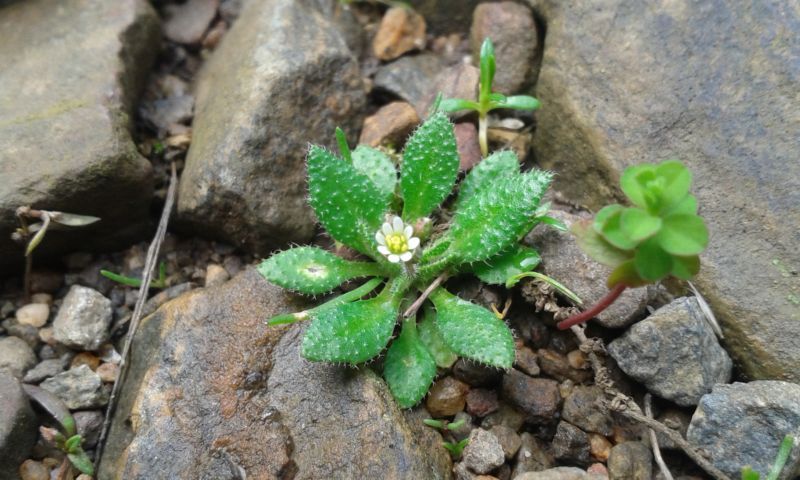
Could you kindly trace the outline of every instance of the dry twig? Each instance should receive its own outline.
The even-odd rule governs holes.
[[[652,428],[649,428],[649,435],[655,460],[666,480],[673,480],[673,477],[662,457],[656,433]],[[649,418],[653,419],[652,408],[652,397],[650,393],[646,393],[644,399],[644,409],[645,415]]]
[[[95,470],[97,471],[101,460],[112,418],[117,402],[119,391],[127,373],[131,345],[142,316],[144,306],[146,301],[156,265],[161,245],[165,237],[171,211],[175,201],[177,186],[177,176],[176,165],[172,162],[170,182],[164,205],[155,235],[148,249],[140,288],[121,356],[118,373],[112,389],[105,415],[102,431],[98,442],[95,463]]]

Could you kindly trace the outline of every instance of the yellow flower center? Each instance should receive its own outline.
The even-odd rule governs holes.
[[[385,236],[385,240],[386,246],[391,253],[396,254],[401,254],[408,251],[408,245],[406,236],[402,233],[393,233]]]

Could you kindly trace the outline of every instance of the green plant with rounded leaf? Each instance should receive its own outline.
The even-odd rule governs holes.
[[[316,247],[297,247],[276,254],[261,263],[258,269],[267,280],[291,291],[311,295],[327,294],[347,280],[368,279],[363,285],[306,311],[280,315],[269,321],[274,325],[310,319],[302,342],[301,355],[310,360],[352,365],[368,362],[385,352],[383,375],[401,407],[413,406],[427,393],[439,367],[450,367],[458,356],[503,369],[511,368],[515,357],[512,331],[493,312],[449,293],[441,284],[451,274],[474,273],[489,283],[504,284],[509,276],[534,269],[540,260],[537,251],[519,244],[520,239],[544,218],[539,203],[552,178],[550,173],[535,169],[522,173],[514,153],[503,150],[488,157],[466,176],[455,199],[452,220],[444,228],[432,229],[434,213],[453,191],[458,173],[459,161],[452,124],[443,112],[436,112],[410,136],[403,151],[399,175],[393,162],[380,151],[363,145],[351,151],[340,130],[337,134],[341,157],[319,146],[311,145],[307,156],[309,201],[323,227],[336,242],[360,253],[364,260],[347,260]]]
[[[685,280],[691,279],[700,269],[700,255],[708,245],[709,233],[704,221],[697,213],[697,199],[689,193],[692,180],[691,172],[678,160],[670,160],[657,164],[643,164],[627,168],[621,177],[621,189],[633,206],[609,205],[600,210],[593,219],[574,223],[572,229],[580,246],[589,256],[613,269],[607,281],[610,292],[593,307],[558,324],[559,328],[565,329],[593,318],[614,302],[626,288],[637,287],[656,282],[670,276]]]
[[[481,46],[479,64],[480,76],[478,96],[477,101],[465,99],[444,99],[441,104],[441,109],[447,112],[455,112],[465,110],[478,112],[479,128],[479,143],[483,157],[488,156],[487,123],[487,117],[489,112],[496,109],[537,110],[541,105],[540,101],[532,96],[520,95],[506,96],[500,93],[492,91],[492,87],[496,68],[495,54],[493,44],[489,38],[485,38]]]

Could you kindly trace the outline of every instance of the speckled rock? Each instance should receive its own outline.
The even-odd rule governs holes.
[[[292,242],[304,242],[311,238],[315,227],[313,214],[306,201],[306,180],[305,157],[308,143],[335,145],[334,129],[337,125],[355,139],[365,98],[358,65],[341,34],[311,1],[263,0],[246,3],[238,20],[224,37],[197,79],[193,138],[181,180],[177,212],[180,220],[200,234],[218,238],[261,254]]]
[[[4,370],[20,380],[27,371],[36,365],[36,355],[27,343],[23,340],[13,335],[8,337],[0,338],[0,370]]]
[[[757,381],[715,386],[712,392],[702,397],[689,425],[687,440],[707,453],[715,466],[732,477],[738,476],[742,466],[747,465],[760,472],[768,472],[778,451],[778,446],[786,434],[792,434],[796,439],[800,437],[800,385],[781,381]],[[800,450],[795,446],[782,472],[780,479],[792,479],[800,474]]]
[[[440,34],[466,31],[469,27],[474,8],[483,0],[409,0],[409,4],[413,6],[415,10],[425,17],[432,33]]]
[[[29,403],[27,395],[23,391],[19,381],[8,373],[0,370],[0,479],[15,480],[17,470],[21,462],[27,457],[37,438],[37,419]]]
[[[800,259],[796,252],[800,241],[800,164],[797,160],[797,134],[800,124],[800,111],[793,106],[800,66],[797,60],[800,38],[794,33],[800,20],[800,11],[788,2],[704,1],[679,0],[665,4],[611,0],[598,9],[593,2],[565,2],[557,0],[528,0],[548,29],[536,94],[546,107],[538,111],[534,149],[540,165],[558,172],[554,185],[571,199],[595,209],[622,197],[617,189],[619,173],[629,164],[679,158],[691,169],[701,214],[707,220],[711,240],[696,284],[711,305],[724,331],[726,348],[748,378],[800,381]]]
[[[101,378],[86,365],[82,365],[56,375],[43,381],[39,387],[52,393],[61,399],[69,409],[82,409],[102,407],[108,403],[109,391],[104,388]]]
[[[419,117],[413,106],[405,102],[396,101],[383,106],[372,115],[365,119],[359,142],[359,144],[364,144],[376,147],[383,145],[391,145],[396,148],[404,144],[406,138],[420,121]]]
[[[558,424],[552,444],[553,451],[555,458],[562,462],[569,464],[575,464],[583,466],[587,466],[591,463],[589,437],[584,431],[565,421],[558,422]]]
[[[546,274],[558,280],[576,293],[583,301],[585,305],[592,305],[607,293],[606,280],[611,272],[611,269],[594,261],[579,248],[572,233],[540,226],[525,237],[524,242],[538,250],[542,258],[541,267]],[[606,327],[618,328],[626,326],[632,323],[643,315],[648,298],[647,288],[626,289],[619,299],[597,317],[596,321]],[[578,221],[581,217],[566,212],[555,210],[548,214],[562,221],[569,227],[573,222]]]
[[[732,362],[720,345],[713,331],[704,318],[696,299],[692,297],[682,297],[659,309],[644,320],[634,325],[623,335],[608,345],[608,351],[625,373],[643,384],[654,394],[683,406],[695,406],[702,396],[709,392],[715,384],[729,382],[732,371]]]
[[[476,428],[470,433],[469,442],[463,452],[463,463],[472,471],[479,474],[484,474],[493,470],[503,464],[505,460],[504,451],[501,445],[495,436],[491,433],[480,428]]]
[[[64,371],[66,361],[60,358],[55,358],[53,359],[47,359],[42,361],[37,364],[25,374],[23,381],[26,383],[37,384],[43,380],[56,375]]]
[[[644,443],[638,442],[626,442],[615,445],[612,449],[608,461],[608,466],[609,478],[612,480],[650,480],[652,477],[652,454],[650,450]]]
[[[267,327],[264,320],[274,315],[305,308],[299,299],[266,282],[255,270],[249,268],[221,286],[192,291],[164,305],[156,313],[143,320],[134,342],[129,372],[99,472],[99,478],[231,478],[231,462],[243,469],[249,478],[411,478],[450,479],[450,461],[445,450],[437,447],[441,437],[416,417],[405,415],[398,409],[383,381],[368,369],[355,370],[305,361],[299,352],[303,326]],[[185,456],[159,455],[165,449],[184,452]],[[182,421],[175,423],[175,415],[179,414]]]
[[[585,471],[579,468],[573,467],[557,467],[542,471],[524,473],[514,478],[514,480],[582,480],[588,477]]]
[[[53,333],[56,341],[69,347],[86,350],[96,350],[108,339],[112,313],[111,301],[96,290],[78,285],[73,285],[65,297],[53,323]]]
[[[57,2],[58,9],[51,0],[31,0],[12,4],[0,10],[0,30],[4,39],[0,44],[0,57],[5,65],[15,65],[0,72],[0,177],[0,270],[21,268],[21,247],[10,240],[10,235],[18,225],[14,210],[23,205],[97,216],[103,220],[89,227],[47,234],[47,240],[37,248],[37,258],[78,248],[88,249],[121,247],[142,234],[148,220],[152,189],[151,167],[148,161],[139,155],[129,133],[131,109],[159,48],[159,25],[156,13],[146,0],[68,0]]]
[[[404,57],[382,66],[377,70],[374,80],[374,89],[388,92],[399,97],[412,105],[419,116],[425,116],[424,106],[431,97],[433,86],[444,65],[440,57],[431,53],[424,53],[417,55]]]
[[[595,432],[609,437],[613,432],[613,422],[611,417],[605,413],[596,405],[596,401],[605,397],[601,388],[597,386],[575,386],[569,396],[565,398],[562,412],[562,416],[565,420],[587,432]]]
[[[392,60],[410,51],[423,48],[425,44],[425,36],[426,28],[425,19],[412,9],[401,6],[389,8],[384,14],[373,40],[372,49],[374,55],[378,58],[385,61]]]
[[[513,369],[504,375],[502,389],[504,397],[526,414],[526,421],[533,423],[546,423],[552,421],[557,413],[560,406],[561,400],[557,382],[550,379],[530,377]]]

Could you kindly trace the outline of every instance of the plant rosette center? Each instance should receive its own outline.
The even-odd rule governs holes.
[[[394,216],[391,221],[383,224],[380,230],[376,233],[375,238],[378,244],[378,251],[388,259],[391,263],[408,262],[413,258],[414,252],[420,244],[420,239],[413,236],[413,227],[404,223],[400,217]]]

